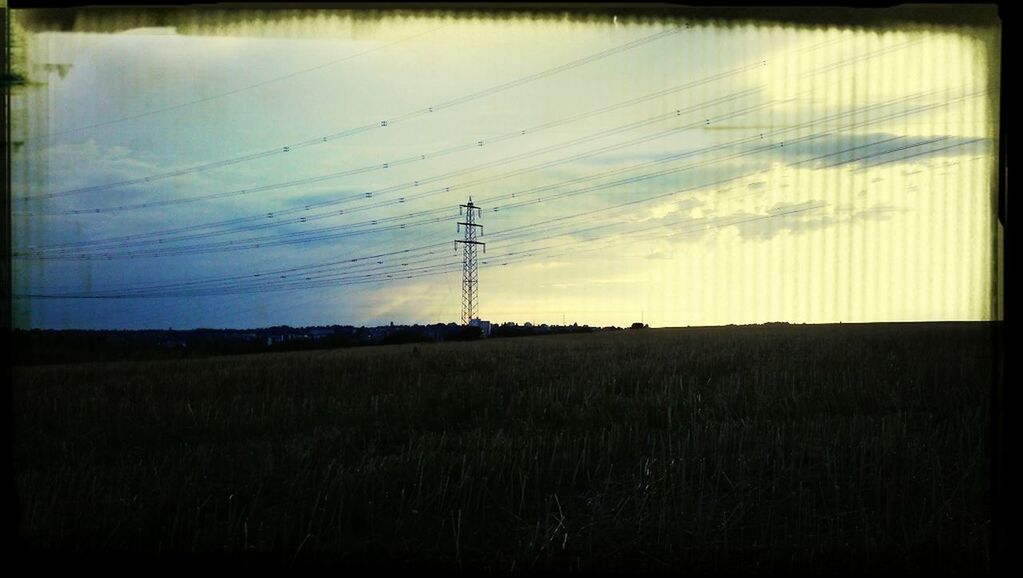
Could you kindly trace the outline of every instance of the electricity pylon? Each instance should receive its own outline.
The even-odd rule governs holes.
[[[478,227],[480,236],[482,236],[482,225],[475,223],[475,218],[482,215],[482,209],[474,205],[470,196],[467,204],[460,205],[460,215],[465,214],[465,222],[457,222],[456,231],[460,230],[464,225],[464,239],[454,241],[456,251],[458,242],[463,245],[462,315],[462,325],[468,325],[471,320],[477,318],[478,314],[477,286],[478,280],[477,246],[482,246],[485,254],[485,243],[476,240]]]

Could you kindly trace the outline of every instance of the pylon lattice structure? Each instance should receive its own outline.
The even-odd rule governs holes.
[[[478,298],[477,294],[478,274],[477,247],[482,246],[485,254],[485,243],[477,241],[477,231],[482,237],[482,226],[474,221],[478,217],[482,217],[482,209],[474,204],[470,195],[467,204],[460,205],[460,215],[465,215],[465,220],[457,223],[456,231],[460,231],[464,226],[464,238],[460,240],[455,240],[455,250],[460,242],[463,250],[462,312],[462,325],[468,325],[470,321],[478,317]]]

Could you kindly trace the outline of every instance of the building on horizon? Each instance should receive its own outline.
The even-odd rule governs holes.
[[[486,320],[482,320],[478,318],[470,319],[469,326],[472,327],[479,327],[481,331],[481,337],[489,337],[491,334],[491,322]]]

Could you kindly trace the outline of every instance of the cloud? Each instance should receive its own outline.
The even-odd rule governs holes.
[[[989,150],[992,145],[989,139],[981,139],[949,135],[922,136],[887,133],[856,133],[845,132],[824,135],[788,142],[782,146],[774,147],[759,154],[790,164],[812,168],[830,168],[849,165],[865,167],[910,160],[917,161],[928,158],[962,156]],[[747,150],[753,150],[764,145],[752,144],[742,147]]]
[[[364,314],[369,318],[371,323],[404,322],[420,318],[420,312],[424,306],[434,308],[445,298],[443,279],[428,279],[421,281],[407,281],[399,283],[380,284],[370,292],[359,292],[359,299],[364,309]]]
[[[546,270],[565,267],[569,265],[569,263],[562,261],[538,261],[534,262],[527,262],[519,265],[519,268],[527,270]]]
[[[636,222],[646,222],[666,219],[672,215],[679,213],[687,214],[691,212],[704,204],[702,200],[690,197],[677,200],[673,199],[648,208],[643,212],[647,213],[634,220]]]
[[[889,220],[897,213],[906,213],[911,212],[906,208],[902,208],[886,204],[882,204],[853,212],[849,219],[853,221]]]
[[[590,157],[579,160],[580,163],[591,166],[596,165],[609,167],[638,165],[657,161],[669,156],[684,158],[697,155],[702,151],[701,147],[663,147],[657,151],[637,153],[628,153],[605,155]]]
[[[768,240],[784,230],[793,231],[824,227],[835,222],[832,218],[814,214],[815,210],[823,207],[822,201],[812,200],[795,203],[779,202],[763,212],[751,212],[744,210],[738,210],[722,216],[702,211],[696,216],[666,224],[673,226],[676,232],[667,237],[676,242],[684,243],[696,241],[717,230],[735,227],[743,238],[751,240]],[[646,258],[661,258],[662,253],[653,253]]]
[[[642,283],[643,279],[618,277],[620,278],[592,278],[586,279],[580,284],[585,285],[589,284],[598,285],[605,285],[628,284]]]
[[[207,243],[281,234],[306,242],[249,250],[106,262],[14,263],[19,267],[37,267],[26,283],[43,288],[58,281],[73,288],[245,274],[445,243],[443,259],[458,260],[451,246],[457,219],[404,229],[309,240],[308,231],[423,211],[456,211],[468,193],[488,210],[484,220],[489,255],[480,255],[481,263],[503,264],[507,252],[538,248],[528,261],[486,271],[524,286],[499,289],[530,302],[539,278],[562,300],[635,289],[608,277],[614,260],[631,259],[630,275],[673,268],[666,260],[686,255],[672,244],[710,238],[720,229],[753,241],[847,223],[894,218],[904,190],[872,189],[864,182],[873,176],[828,169],[892,164],[879,171],[892,181],[907,163],[993,150],[990,142],[943,135],[907,136],[895,121],[857,133],[839,127],[873,119],[867,113],[817,130],[835,132],[801,140],[794,130],[783,147],[770,145],[790,119],[809,119],[852,107],[847,83],[833,88],[826,102],[793,101],[792,117],[777,114],[773,93],[751,96],[748,105],[765,104],[762,113],[746,114],[735,99],[707,106],[706,117],[736,113],[710,129],[687,130],[636,143],[686,120],[677,118],[613,135],[601,132],[760,83],[754,74],[639,107],[501,141],[490,138],[545,124],[746,64],[747,57],[765,58],[764,51],[743,40],[678,74],[686,52],[720,44],[721,30],[698,41],[687,35],[669,59],[640,59],[629,83],[607,82],[612,67],[586,67],[454,108],[336,141],[152,183],[58,198],[42,205],[51,208],[83,208],[214,194],[343,172],[351,175],[255,193],[140,210],[15,222],[18,242],[46,243],[140,234],[179,226],[198,232],[210,222],[239,218],[268,225],[267,213],[293,209],[349,196],[354,200],[333,207],[347,214],[189,241]],[[497,28],[459,27],[457,45],[495,44],[485,52],[453,50],[450,43],[417,42],[417,50],[382,50],[317,74],[293,76],[295,61],[318,65],[368,48],[349,41],[194,37],[161,37],[175,30],[135,30],[136,35],[71,43],[63,36],[48,38],[54,63],[74,63],[61,83],[53,71],[50,87],[25,103],[43,123],[25,125],[34,132],[71,131],[40,150],[32,139],[16,151],[16,190],[63,190],[140,177],[265,151],[414,111],[607,48],[607,38],[593,30],[565,53],[564,34],[500,35]],[[236,312],[230,299],[217,295],[200,302],[161,302],[152,315],[199,324],[213,318],[235,325],[294,320],[380,322],[457,316],[460,288],[458,271],[429,283],[403,281],[237,298],[266,304],[258,314]],[[249,90],[86,132],[70,130],[257,85],[260,90]],[[961,83],[964,76],[951,71],[945,77],[923,78],[926,85],[888,86],[894,97],[943,86],[946,77]],[[870,191],[850,208],[838,205],[810,211],[809,198],[844,199],[859,189]],[[129,320],[117,304],[61,306],[71,316],[90,311]],[[487,146],[423,159],[421,155],[479,140]],[[449,185],[453,190],[397,204],[378,203]],[[546,187],[523,196],[544,199],[518,208],[503,195]],[[777,74],[767,80],[788,93],[792,87]],[[364,40],[380,47],[393,38],[370,34]],[[921,188],[942,176],[924,173]],[[591,262],[575,255],[585,251],[600,256]],[[390,162],[387,170],[354,170]],[[476,66],[493,56],[500,66]],[[435,178],[427,187],[410,183]],[[979,122],[963,116],[961,126]],[[288,75],[287,82],[263,82]]]
[[[748,240],[756,240],[760,241],[770,239],[785,229],[789,228],[789,224],[775,219],[763,218],[767,215],[754,214],[743,211],[732,215],[731,219],[734,219],[734,225],[738,230],[741,237]]]
[[[887,204],[880,204],[858,210],[832,208],[829,212],[827,206],[820,201],[808,201],[799,203],[777,203],[764,214],[737,212],[727,218],[726,222],[733,221],[743,239],[761,241],[770,239],[784,231],[792,233],[804,233],[829,227],[844,222],[888,221],[895,213],[906,213],[910,210]]]

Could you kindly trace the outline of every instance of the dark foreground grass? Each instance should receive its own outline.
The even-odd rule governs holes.
[[[910,324],[902,325],[746,327],[641,331],[227,357],[185,361],[113,363],[14,368],[15,463],[23,542],[30,552],[57,559],[98,552],[158,556],[164,553],[227,553],[232,562],[403,566],[493,571],[686,571],[694,573],[983,573],[989,571],[989,404],[993,371],[992,326],[984,324]]]

